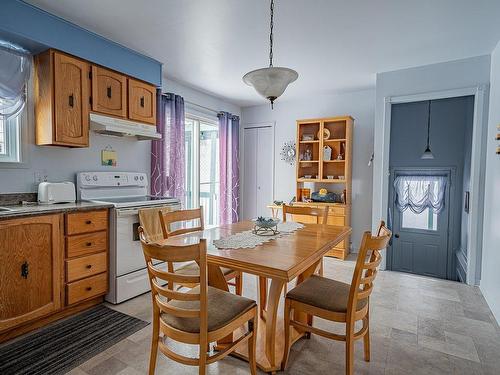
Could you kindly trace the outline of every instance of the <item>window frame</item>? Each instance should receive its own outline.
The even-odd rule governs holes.
[[[192,201],[193,207],[199,207],[200,203],[200,195],[201,191],[200,176],[200,164],[201,132],[201,128],[200,123],[210,124],[218,128],[219,127],[219,123],[216,116],[212,118],[207,115],[201,116],[195,113],[186,110],[184,117],[185,117],[185,121],[189,120],[193,122],[193,143],[195,146],[193,152],[193,162],[196,161],[196,165],[192,166],[194,170],[193,182],[192,180],[193,188],[192,194],[193,196]],[[186,183],[189,177],[186,174]],[[186,170],[187,168],[187,162],[186,164]],[[188,203],[186,199],[186,205]],[[186,189],[187,191],[187,184]]]

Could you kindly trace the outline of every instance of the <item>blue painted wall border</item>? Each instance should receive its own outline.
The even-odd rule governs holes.
[[[102,65],[161,87],[162,65],[159,61],[139,53],[67,21],[24,2],[20,0],[1,0],[0,7],[1,18],[0,27],[0,37],[20,44],[34,53],[39,52],[50,47],[66,52],[97,64]]]

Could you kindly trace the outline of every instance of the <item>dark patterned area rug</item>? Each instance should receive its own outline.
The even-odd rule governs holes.
[[[0,345],[0,374],[5,375],[63,374],[81,364],[127,337],[148,325],[149,323],[103,306],[99,305],[80,314],[43,328],[18,340],[10,343]]]

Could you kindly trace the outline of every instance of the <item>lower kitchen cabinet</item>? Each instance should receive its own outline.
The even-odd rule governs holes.
[[[0,220],[0,342],[42,326],[50,322],[75,313],[91,306],[102,302],[108,288],[108,210],[89,211],[33,216],[11,219]]]
[[[61,309],[61,271],[63,248],[61,228],[62,215],[47,215],[0,221],[0,286],[0,332],[47,315]]]

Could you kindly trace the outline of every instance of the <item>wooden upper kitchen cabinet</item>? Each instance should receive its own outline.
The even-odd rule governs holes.
[[[89,141],[89,115],[90,81],[89,77],[90,65],[82,60],[54,50],[49,50],[36,56],[35,93],[36,137],[36,144],[75,147],[88,147]]]
[[[91,111],[123,118],[127,118],[127,77],[124,75],[105,68],[93,65],[92,68],[92,110]]]
[[[61,294],[61,284],[63,260],[62,225],[61,214],[45,215],[0,221],[0,332],[50,314],[60,309],[62,305]]]
[[[139,121],[151,124],[156,126],[156,87],[152,85],[130,78],[128,80],[128,118],[131,120]]]

